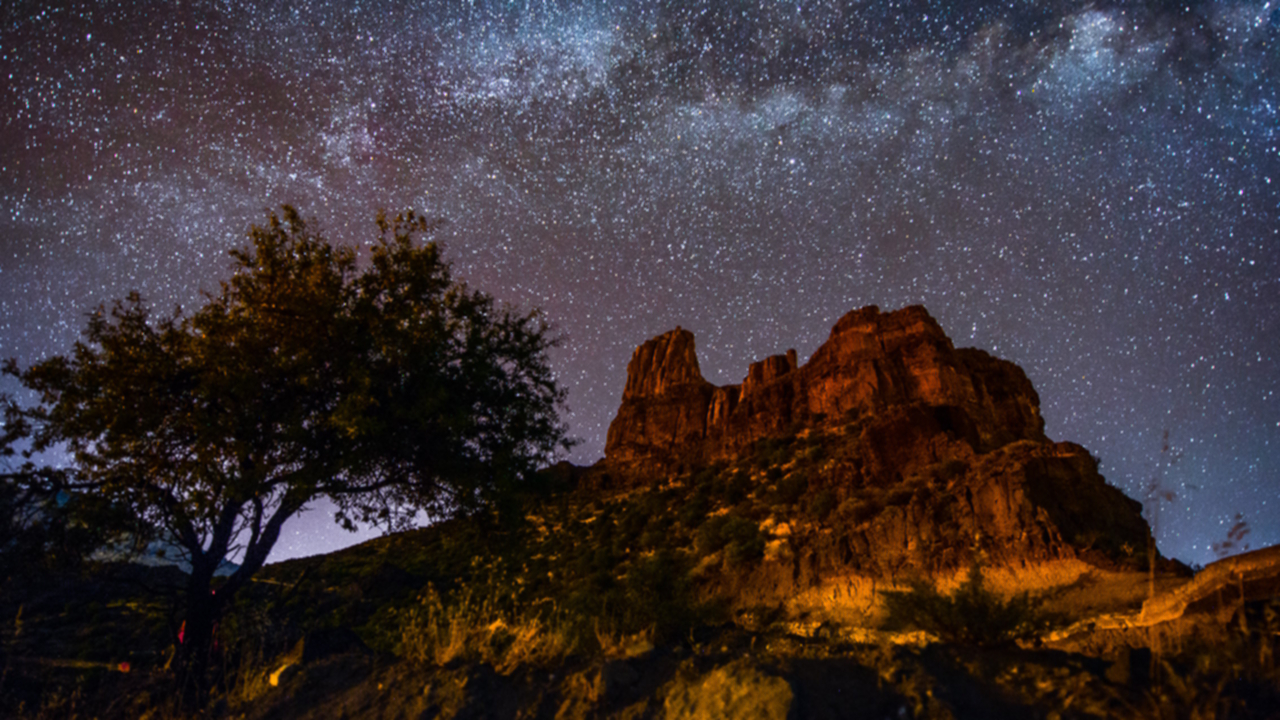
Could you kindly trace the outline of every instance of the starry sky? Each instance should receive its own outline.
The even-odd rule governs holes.
[[[750,361],[794,347],[804,362],[848,309],[924,304],[959,346],[977,346],[1021,365],[1038,388],[1050,438],[1080,442],[1098,457],[1108,480],[1140,500],[1154,477],[1178,496],[1161,505],[1157,533],[1164,553],[1205,564],[1241,512],[1257,548],[1280,540],[1280,1],[1146,2],[871,0],[641,2],[184,0],[171,2],[8,2],[0,10],[0,354],[26,363],[69,350],[93,308],[136,289],[160,308],[193,307],[230,269],[229,251],[272,206],[294,204],[337,242],[371,241],[376,208],[416,208],[449,220],[441,234],[459,277],[505,301],[543,308],[565,337],[553,363],[569,394],[568,423],[581,442],[570,458],[583,465],[600,457],[634,346],[679,324],[695,332],[703,375],[716,384],[740,382]],[[273,559],[329,551],[369,536],[344,533],[319,505],[286,528]]]

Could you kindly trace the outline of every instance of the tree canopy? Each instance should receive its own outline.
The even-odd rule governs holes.
[[[249,232],[249,244],[233,251],[233,272],[195,313],[156,316],[136,293],[92,314],[71,355],[52,357],[23,370],[10,360],[5,369],[38,394],[41,401],[23,413],[35,451],[64,446],[73,456],[75,485],[122,508],[178,545],[191,564],[187,630],[204,643],[220,610],[265,561],[285,521],[322,497],[333,501],[341,524],[374,523],[390,529],[405,526],[421,509],[438,516],[485,508],[569,445],[557,414],[564,400],[546,356],[556,339],[538,311],[519,312],[455,279],[438,243],[427,241],[437,224],[413,213],[377,218],[379,234],[363,263],[354,249],[330,244],[287,205]],[[238,554],[242,565],[210,596],[211,578],[224,559]]]

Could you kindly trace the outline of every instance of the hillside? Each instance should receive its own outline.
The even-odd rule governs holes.
[[[1020,368],[977,349],[957,349],[922,307],[884,313],[873,307],[851,312],[836,323],[827,342],[802,365],[791,351],[750,364],[742,384],[716,387],[702,379],[692,334],[678,327],[637,347],[602,461],[591,467],[550,467],[499,515],[443,523],[378,539],[337,553],[268,566],[222,627],[222,656],[227,678],[207,716],[259,718],[520,717],[1159,717],[1199,712],[1261,718],[1280,703],[1280,675],[1274,661],[1280,622],[1280,558],[1274,548],[1218,562],[1198,574],[1160,558],[1149,598],[1148,531],[1140,505],[1106,482],[1086,448],[1045,438],[1037,394]],[[2,712],[21,717],[181,715],[163,699],[173,639],[163,588],[177,583],[175,571],[104,566],[90,576],[6,585],[0,608],[14,622],[6,633]]]

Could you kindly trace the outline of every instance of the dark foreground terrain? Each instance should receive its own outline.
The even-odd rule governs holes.
[[[522,592],[529,576],[503,575],[497,553],[520,559],[507,542],[525,541],[526,554],[548,549],[528,542],[532,528],[484,532],[457,524],[380,539],[341,553],[276,565],[222,623],[210,699],[196,707],[181,707],[173,669],[175,600],[165,593],[181,579],[175,569],[102,564],[74,574],[7,579],[3,592],[3,655],[0,661],[0,716],[18,718],[587,718],[599,717],[928,718],[1056,717],[1065,718],[1271,718],[1280,714],[1280,600],[1266,582],[1232,583],[1206,590],[1176,618],[1144,627],[1134,622],[1141,612],[1084,619],[1051,614],[1052,598],[1040,598],[1041,634],[1003,642],[944,642],[918,631],[808,624],[767,608],[735,609],[682,592],[664,577],[619,579],[613,587],[595,588],[596,608],[569,588],[590,579],[536,588],[548,601],[532,604]],[[1166,597],[1194,584],[1193,578],[1165,576]],[[467,580],[448,588],[447,572]],[[994,593],[985,594],[988,604],[1001,605]],[[1093,592],[1110,592],[1099,579]],[[1146,585],[1141,573],[1128,581]]]

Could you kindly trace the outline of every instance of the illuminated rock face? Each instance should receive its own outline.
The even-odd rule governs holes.
[[[678,328],[643,343],[636,349],[628,366],[628,377],[621,407],[608,432],[606,454],[610,463],[639,468],[656,459],[667,460],[681,456],[691,448],[699,447],[705,439],[707,416],[715,388],[702,377],[695,354],[693,334],[689,331]]]
[[[698,365],[692,332],[678,328],[648,341],[637,348],[628,366],[628,378],[623,400],[630,399],[660,397],[689,384],[705,384]]]
[[[803,390],[801,411],[811,416],[841,419],[878,412],[896,406],[920,405],[941,408],[962,414],[976,447],[985,449],[1021,439],[1043,440],[1043,422],[1039,414],[1039,397],[1020,367],[976,349],[957,349],[924,307],[914,306],[883,314],[875,306],[848,313],[837,322],[830,336],[797,375]]]
[[[1072,561],[1088,556],[1100,562],[1122,561],[1146,547],[1148,531],[1140,505],[1104,481],[1091,454],[1078,444],[1052,442],[1044,434],[1037,393],[1021,368],[976,349],[957,349],[923,307],[910,307],[887,313],[870,307],[848,313],[837,322],[828,339],[803,366],[790,351],[751,364],[742,384],[716,387],[701,377],[692,333],[680,328],[643,343],[633,354],[621,406],[610,427],[602,467],[615,488],[651,484],[715,462],[739,463],[760,450],[762,440],[773,439],[773,448],[799,437],[820,446],[825,458],[804,470],[808,492],[826,491],[842,509],[823,523],[800,523],[786,541],[791,550],[773,578],[755,584],[784,596],[844,573],[883,578],[907,572],[955,569],[978,559],[1000,565]],[[783,476],[797,471],[797,458],[775,459]]]
[[[897,408],[928,407],[941,427],[966,441],[979,453],[1020,439],[1045,440],[1035,389],[1018,366],[973,349],[956,350],[933,318],[918,305],[886,314],[873,306],[848,313],[835,324],[830,337],[804,366],[798,367],[794,350],[752,363],[742,384],[717,387],[702,379],[692,333],[679,328],[639,345],[628,366],[628,377],[619,412],[609,429],[605,461],[614,468],[653,470],[734,457],[748,449],[755,441],[803,428],[831,428]]]

